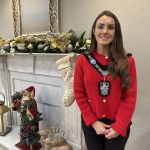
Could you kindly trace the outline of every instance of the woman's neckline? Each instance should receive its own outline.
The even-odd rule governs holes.
[[[98,56],[100,56],[106,59],[109,57],[107,56],[106,56],[100,53],[96,50],[94,50],[94,53]]]

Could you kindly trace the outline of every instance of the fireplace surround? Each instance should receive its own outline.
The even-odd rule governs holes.
[[[69,143],[70,143],[74,150],[85,150],[85,144],[81,127],[81,123],[80,118],[81,120],[80,112],[75,102],[69,107],[64,107],[63,102],[64,86],[64,82],[62,76],[57,67],[56,62],[59,59],[67,55],[68,54],[48,54],[40,53],[30,54],[24,53],[20,54],[18,53],[14,55],[8,54],[0,54],[0,92],[3,92],[5,95],[7,100],[6,102],[9,107],[11,103],[11,97],[15,92],[20,90],[25,89],[31,85],[35,87],[35,98],[37,101],[39,112],[42,112],[43,117],[43,121],[40,122],[40,129],[44,128],[50,121],[56,122],[65,132],[65,137]],[[16,112],[12,112],[12,122],[14,126],[18,126],[20,121],[19,120],[19,116]]]

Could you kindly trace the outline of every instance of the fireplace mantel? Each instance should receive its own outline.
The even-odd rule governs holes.
[[[11,95],[15,93],[15,91],[19,91],[28,87],[32,85],[36,88],[36,98],[38,106],[39,111],[43,113],[43,121],[40,122],[40,128],[42,129],[48,123],[51,121],[58,123],[61,127],[61,128],[65,130],[67,141],[72,145],[74,150],[82,150],[86,149],[84,145],[83,135],[81,129],[80,112],[75,102],[74,102],[72,106],[66,108],[63,104],[64,84],[61,73],[58,70],[55,62],[59,59],[67,55],[68,54],[54,53],[31,53],[33,54],[25,53],[17,53],[13,54],[9,53],[0,54],[0,92],[3,92],[5,95],[7,100],[6,102],[10,107],[11,101]],[[13,125],[19,125],[19,120],[18,118],[19,114],[13,112]]]

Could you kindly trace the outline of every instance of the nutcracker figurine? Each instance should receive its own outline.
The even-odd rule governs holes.
[[[40,135],[38,134],[39,128],[39,121],[42,120],[41,116],[42,114],[38,112],[37,104],[35,98],[35,88],[32,86],[31,86],[26,89],[20,92],[16,92],[12,97],[12,109],[20,113],[21,122],[20,129],[20,142],[17,144],[16,145],[17,147],[23,150],[37,150],[42,147],[41,146],[38,141],[40,140]]]

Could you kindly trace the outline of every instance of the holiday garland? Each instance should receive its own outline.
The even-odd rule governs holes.
[[[90,40],[84,38],[85,34],[85,32],[84,32],[78,37],[73,30],[68,31],[70,32],[64,33],[51,34],[31,35],[30,34],[26,35],[18,36],[12,39],[9,39],[5,40],[2,38],[0,38],[0,53],[67,53],[69,52],[82,53],[88,49],[90,44]]]

